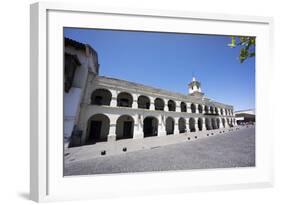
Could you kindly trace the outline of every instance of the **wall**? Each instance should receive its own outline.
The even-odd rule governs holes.
[[[27,200],[29,189],[29,39],[29,4],[36,1],[24,0],[11,0],[2,2],[0,15],[1,29],[1,49],[0,50],[2,74],[0,76],[1,96],[1,131],[2,145],[0,150],[1,158],[0,181],[0,196],[1,204],[35,204]],[[200,193],[192,193],[171,195],[149,196],[144,197],[116,198],[104,200],[67,202],[62,204],[113,204],[117,205],[134,204],[205,204],[227,205],[248,204],[281,204],[281,199],[280,195],[281,191],[280,181],[281,169],[280,162],[281,150],[278,148],[281,146],[280,129],[280,121],[277,117],[281,115],[281,110],[277,109],[281,94],[279,90],[281,83],[279,79],[281,75],[281,70],[276,70],[275,89],[275,97],[274,108],[269,108],[275,119],[274,126],[271,133],[275,135],[275,159],[276,184],[275,188],[210,192]],[[275,38],[275,45],[274,50],[276,54],[275,67],[281,68],[280,58],[281,48],[281,43],[280,39],[281,33],[281,15],[279,1],[275,0],[263,0],[259,1],[247,0],[237,0],[233,1],[217,0],[207,1],[199,0],[195,1],[179,0],[168,1],[154,0],[144,0],[140,1],[134,0],[121,0],[117,1],[111,0],[105,0],[103,1],[94,1],[98,4],[102,3],[110,7],[120,6],[127,7],[140,7],[154,9],[185,10],[207,12],[213,12],[254,15],[267,15],[275,17],[275,26],[274,30]],[[15,128],[15,119],[22,119],[20,120]]]
[[[68,93],[64,92],[64,101],[68,103],[64,103],[65,107],[64,105],[64,138],[70,138],[73,128],[75,124],[76,117],[77,111],[79,107],[81,95],[81,88],[76,88],[72,87],[69,91]]]

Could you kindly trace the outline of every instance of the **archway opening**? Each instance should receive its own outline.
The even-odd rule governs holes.
[[[168,110],[171,111],[175,111],[176,109],[176,105],[174,101],[173,100],[169,100],[168,103]]]
[[[158,134],[158,120],[154,117],[146,117],[143,122],[143,129],[144,137],[148,137],[157,136]]]
[[[110,105],[111,99],[112,99],[112,95],[110,91],[106,89],[97,89],[95,90],[94,90],[91,96],[91,104],[96,105]]]
[[[215,107],[215,114],[218,115],[219,113],[218,109],[219,108]]]
[[[182,102],[181,103],[181,112],[187,112],[187,108],[186,103]]]
[[[221,107],[220,112],[222,116],[223,114],[223,109]]]
[[[185,133],[186,131],[186,120],[183,118],[179,118],[178,125],[179,129],[179,133]]]
[[[202,118],[198,118],[198,130],[201,131],[202,131],[203,127],[203,119]]]
[[[144,96],[139,96],[138,99],[138,108],[145,109],[149,109],[150,107],[150,101],[148,97]]]
[[[134,132],[134,120],[131,116],[127,115],[123,115],[118,118],[116,126],[116,140],[126,139],[133,138]]]
[[[164,110],[164,104],[165,106],[164,101],[164,100],[160,98],[156,98],[154,102],[155,106],[155,110]]]
[[[222,118],[222,124],[225,129],[225,120],[226,119]]]
[[[196,113],[196,108],[195,104],[192,103],[191,106],[191,111],[192,113]]]
[[[199,113],[203,113],[203,108],[201,104],[200,105],[199,103],[198,108]]]
[[[220,127],[220,119],[218,117],[216,120],[217,129],[221,128]]]
[[[208,114],[209,110],[208,106],[206,104],[204,107],[205,114]]]
[[[211,119],[212,127],[213,129],[217,129],[216,121],[215,118],[213,118]]]
[[[102,114],[95,114],[97,115],[93,115],[88,121],[87,133],[86,144],[94,144],[94,143],[107,141],[108,136],[109,132],[110,121],[108,117],[106,115]]]
[[[210,113],[213,114],[214,114],[214,109],[211,105],[210,107]]]
[[[212,130],[211,122],[209,118],[205,118],[205,125],[207,130]]]
[[[175,123],[173,118],[172,117],[168,117],[167,119],[166,117],[166,133],[167,135],[174,134],[174,123]]]
[[[132,95],[128,93],[124,92],[122,92],[118,94],[117,99],[117,106],[122,107],[132,107],[133,99]]]
[[[190,132],[196,132],[195,123],[195,119],[194,118],[190,118],[189,121],[189,126]]]

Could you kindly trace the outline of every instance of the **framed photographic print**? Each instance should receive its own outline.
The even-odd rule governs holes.
[[[36,201],[66,200],[77,199],[195,191],[222,189],[260,187],[272,186],[273,180],[272,148],[273,140],[270,134],[271,118],[268,109],[271,105],[270,97],[273,91],[270,79],[272,75],[272,19],[268,17],[257,17],[198,13],[179,11],[163,11],[115,8],[98,8],[94,5],[84,5],[48,3],[31,4],[31,149],[30,153],[31,167],[30,198]]]

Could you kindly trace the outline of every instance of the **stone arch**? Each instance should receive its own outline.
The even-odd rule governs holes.
[[[157,136],[158,134],[158,119],[156,117],[150,116],[148,116],[144,118],[143,123],[143,129],[144,137],[148,137]]]
[[[132,116],[128,115],[122,115],[117,119],[116,128],[116,140],[126,139],[133,138],[134,132],[134,120]]]
[[[201,131],[202,131],[203,127],[203,119],[202,118],[198,118],[198,130]]]
[[[212,130],[211,120],[209,118],[205,118],[205,125],[207,130]]]
[[[145,109],[149,109],[150,107],[150,100],[147,96],[141,95],[138,97],[138,108]]]
[[[199,113],[203,113],[203,107],[200,103],[198,106],[198,109]]]
[[[96,114],[89,118],[87,125],[87,131],[86,144],[93,144],[99,142],[107,141],[108,136],[109,132],[110,124],[110,120],[107,115],[101,114]]]
[[[117,99],[117,106],[122,107],[132,107],[133,99],[132,95],[126,92],[122,92],[118,94]]]
[[[218,130],[220,127],[220,119],[218,118],[216,120],[216,124]]]
[[[164,106],[165,106],[164,100],[160,98],[156,98],[154,102],[155,106],[155,110],[164,110]]]
[[[217,129],[217,127],[215,118],[212,118],[211,121],[212,127],[213,129]]]
[[[191,111],[192,113],[196,113],[196,107],[194,103],[192,103],[191,106]]]
[[[97,89],[93,91],[91,95],[91,104],[96,105],[108,105],[109,107],[112,97],[112,95],[110,91],[106,89]]]
[[[186,131],[186,120],[185,119],[181,117],[180,119],[179,117],[178,124],[179,133],[185,133]]]
[[[187,112],[187,108],[186,103],[182,102],[181,102],[180,106],[181,108],[181,112]]]
[[[190,132],[196,132],[195,121],[195,119],[194,118],[190,118],[189,121],[189,128]]]
[[[165,121],[166,122],[165,125],[166,129],[166,133],[167,135],[174,134],[174,126],[175,122],[173,118],[171,117],[167,117]]]
[[[176,111],[176,105],[175,101],[171,100],[169,100],[168,103],[168,110],[171,111]]]

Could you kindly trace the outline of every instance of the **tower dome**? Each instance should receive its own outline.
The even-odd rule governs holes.
[[[188,85],[189,91],[189,95],[200,97],[202,97],[204,94],[201,89],[201,83],[195,79],[194,75],[192,79],[192,80]]]

